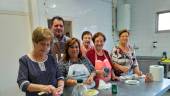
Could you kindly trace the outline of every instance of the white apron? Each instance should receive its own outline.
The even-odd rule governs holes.
[[[84,64],[74,64],[72,65],[71,66],[70,64],[69,69],[67,77],[70,78],[70,77],[76,79],[76,80],[79,79],[83,79],[84,82],[88,77],[90,74],[88,70]]]
[[[81,79],[82,79],[84,83],[85,79],[86,81],[87,79],[90,74],[87,68],[84,64],[73,64],[69,66],[69,70],[67,75],[67,79],[72,78],[76,80]],[[74,86],[70,87],[65,87],[63,96],[71,96],[71,94],[73,90]],[[89,85],[86,85],[85,84],[86,88],[90,89],[88,88],[93,88],[95,86],[95,82],[93,82],[93,83]]]

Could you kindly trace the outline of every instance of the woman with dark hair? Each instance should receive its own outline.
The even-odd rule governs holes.
[[[93,80],[94,75],[95,77],[95,72],[94,68],[87,58],[85,58],[82,54],[80,50],[80,44],[78,40],[79,39],[73,38],[70,39],[66,42],[65,51],[63,58],[59,63],[60,63],[60,70],[61,70],[63,75],[65,78],[65,83],[64,96],[71,96],[70,93],[72,92],[73,88],[77,83],[77,80],[81,79],[88,89],[89,88],[93,88],[95,86],[95,82]]]
[[[81,47],[81,51],[84,57],[86,55],[87,51],[91,49],[92,47],[93,49],[92,38],[92,33],[89,31],[84,31],[82,34],[82,38],[81,36],[82,42]]]
[[[118,79],[115,75],[112,69],[112,64],[111,59],[107,51],[103,49],[104,43],[106,40],[106,38],[104,34],[100,32],[98,32],[93,35],[92,40],[94,44],[94,49],[89,50],[86,55],[87,57],[92,63],[95,68],[96,72],[96,77],[95,79],[97,87],[98,85],[99,80],[104,80],[106,82],[110,81],[111,79],[116,80],[114,79]]]

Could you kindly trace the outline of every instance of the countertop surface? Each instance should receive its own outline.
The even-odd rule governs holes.
[[[161,82],[149,82],[151,83],[140,82],[139,84],[135,85],[130,85],[126,84],[122,81],[116,82],[117,84],[118,89],[118,93],[116,94],[112,94],[111,89],[110,87],[110,89],[100,90],[98,95],[96,96],[162,96],[169,88],[170,90],[170,79],[163,79],[163,81]]]

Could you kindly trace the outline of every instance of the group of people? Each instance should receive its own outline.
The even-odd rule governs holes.
[[[128,43],[130,33],[126,30],[122,30],[119,34],[119,45],[114,47],[110,55],[109,52],[103,48],[106,39],[105,35],[101,32],[97,32],[93,35],[88,31],[83,32],[81,39],[82,39],[82,43],[76,38],[69,38],[63,34],[64,30],[64,21],[62,17],[57,16],[52,18],[51,25],[49,29],[44,27],[38,27],[33,31],[32,36],[33,50],[19,59],[19,68],[17,82],[19,86],[22,91],[26,92],[26,96],[37,96],[42,94],[42,96],[61,96],[59,95],[67,96],[71,96],[71,93],[74,87],[77,83],[77,80],[83,80],[84,85],[88,88],[98,87],[99,83],[99,80],[103,80],[106,82],[113,80],[119,80],[119,76],[130,74],[136,74],[140,76],[143,74],[139,69],[138,63],[133,49]]]

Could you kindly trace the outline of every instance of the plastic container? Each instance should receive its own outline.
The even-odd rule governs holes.
[[[77,81],[77,85],[74,86],[76,87],[74,87],[72,92],[72,96],[84,96],[84,92],[88,90],[87,89],[85,85],[83,84],[83,80],[82,79],[78,79]]]

